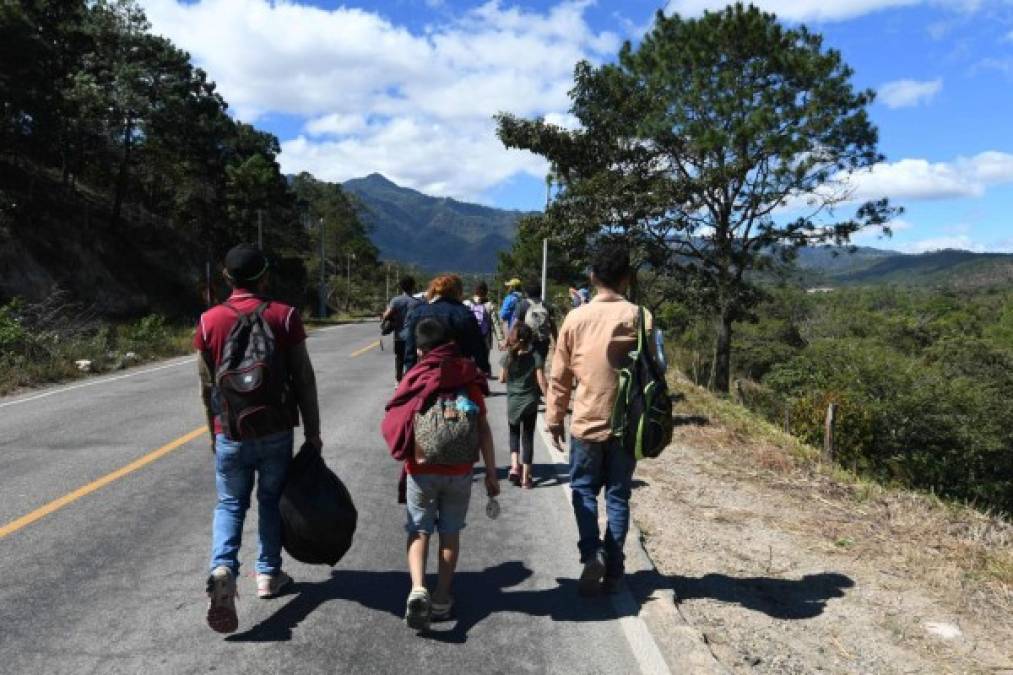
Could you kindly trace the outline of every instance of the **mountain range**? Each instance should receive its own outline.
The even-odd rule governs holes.
[[[371,228],[371,238],[380,250],[382,258],[412,263],[429,271],[453,270],[461,272],[486,273],[494,271],[498,263],[498,253],[511,247],[516,234],[517,222],[525,213],[430,196],[415,190],[399,186],[380,174],[376,173],[347,181],[342,186],[358,198],[361,205],[361,216]],[[945,250],[919,254],[906,254],[898,251],[869,247],[851,248],[805,248],[800,251],[797,263],[809,285],[820,285],[895,283],[911,285],[937,285],[979,287],[1013,283],[1013,254],[980,253],[958,250]]]
[[[376,172],[366,177],[345,181],[343,188],[355,196],[361,204],[360,216],[370,228],[370,236],[383,258],[411,263],[432,272],[448,270],[470,273],[486,273],[496,270],[499,252],[511,248],[516,234],[517,222],[524,212],[499,209],[427,195],[415,190],[399,186]]]
[[[811,284],[848,285],[863,285],[885,283],[908,285],[980,288],[1013,285],[1013,254],[995,253],[980,253],[962,250],[948,249],[916,254],[907,254],[896,251],[859,246],[853,252],[843,248],[807,248],[800,251],[797,263]]]

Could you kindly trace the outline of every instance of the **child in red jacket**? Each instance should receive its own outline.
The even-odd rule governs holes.
[[[408,547],[408,563],[412,586],[407,602],[405,619],[408,626],[417,630],[427,630],[431,621],[452,619],[453,605],[451,587],[460,549],[460,532],[464,527],[471,494],[473,462],[428,463],[415,438],[416,416],[442,396],[453,395],[466,407],[470,405],[477,407],[478,444],[485,467],[485,488],[492,497],[499,493],[492,434],[486,416],[484,397],[488,392],[487,381],[472,360],[462,357],[456,344],[450,340],[445,326],[436,319],[425,319],[416,324],[415,335],[419,361],[405,376],[388,405],[382,429],[394,458],[405,461]],[[437,587],[431,596],[425,585],[425,568],[430,538],[435,531],[439,531],[439,558]]]

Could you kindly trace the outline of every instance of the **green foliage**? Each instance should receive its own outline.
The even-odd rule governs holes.
[[[170,327],[166,318],[158,314],[153,314],[144,317],[137,322],[123,326],[120,332],[121,337],[126,341],[137,344],[156,344],[167,340],[170,334]]]
[[[149,315],[133,323],[119,325],[94,322],[74,304],[64,304],[62,294],[44,303],[33,304],[16,299],[0,307],[0,395],[21,387],[62,380],[83,375],[75,363],[80,360],[91,362],[89,372],[101,372],[120,369],[135,363],[153,358],[187,353],[191,349],[192,328],[172,324],[162,315]]]
[[[826,411],[830,402],[838,405],[835,439],[836,459],[864,474],[1013,513],[1013,396],[1013,343],[1008,334],[1013,291],[971,293],[882,287],[839,290],[828,294],[810,294],[788,288],[770,289],[765,300],[754,309],[761,319],[742,325],[734,365],[736,375],[744,379],[736,388],[742,402],[780,426],[787,419],[791,432],[812,445],[822,446]],[[670,338],[674,361],[701,382],[701,352],[706,353],[709,320],[698,315]]]
[[[15,301],[0,307],[0,353],[11,353],[20,348],[26,340],[27,336],[25,331],[18,318],[18,309],[20,302]]]
[[[811,244],[844,243],[863,227],[883,226],[896,211],[884,200],[863,204],[852,218],[837,222],[828,215],[845,197],[832,188],[838,176],[870,166],[883,159],[876,149],[878,133],[865,112],[874,95],[872,91],[855,91],[850,82],[853,73],[836,50],[824,49],[821,37],[802,26],[789,28],[755,7],[736,4],[691,20],[658,12],[653,28],[635,48],[628,42],[619,54],[619,63],[594,67],[583,61],[576,68],[571,111],[582,122],[580,131],[567,131],[540,120],[522,120],[510,115],[499,116],[499,135],[506,145],[545,155],[562,181],[562,189],[549,209],[542,227],[578,260],[599,237],[619,237],[631,243],[639,264],[675,278],[693,303],[709,306],[717,324],[711,387],[728,391],[733,323],[746,318],[758,295],[747,273],[771,266],[774,256],[790,260],[796,248]],[[775,218],[774,213],[800,194],[812,201],[804,214],[793,219]]]

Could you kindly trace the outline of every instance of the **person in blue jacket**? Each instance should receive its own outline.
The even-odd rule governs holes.
[[[502,303],[499,315],[506,328],[507,337],[510,331],[513,327],[515,310],[517,304],[523,297],[520,291],[522,284],[520,279],[514,278],[506,282],[508,292]]]
[[[479,325],[472,312],[462,301],[464,292],[462,279],[455,275],[441,275],[431,280],[427,294],[428,304],[422,304],[412,308],[407,317],[408,324],[405,328],[405,371],[410,370],[418,361],[418,354],[416,349],[415,330],[416,325],[425,318],[437,319],[448,329],[453,339],[458,345],[462,354],[473,359],[480,370],[487,375],[492,374],[485,341]]]

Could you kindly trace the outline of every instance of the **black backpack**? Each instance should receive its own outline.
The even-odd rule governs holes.
[[[229,303],[224,304],[238,316],[226,339],[220,362],[215,373],[215,395],[224,435],[233,440],[246,440],[258,438],[288,430],[294,427],[297,421],[295,401],[291,391],[284,355],[278,351],[274,335],[263,314],[270,303],[265,301],[251,313],[244,315]]]
[[[620,440],[625,450],[638,459],[658,457],[671,440],[673,431],[672,404],[664,373],[651,352],[646,330],[644,309],[640,306],[638,317],[638,339],[636,349],[630,353],[627,365],[619,370],[619,387],[611,418],[612,434]]]

